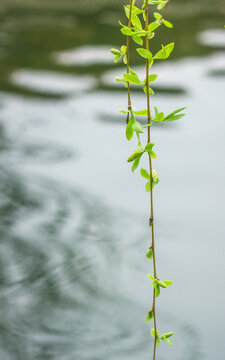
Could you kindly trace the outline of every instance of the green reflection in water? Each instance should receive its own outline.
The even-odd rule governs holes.
[[[73,74],[93,74],[98,77],[106,70],[113,68],[113,64],[93,64],[86,66],[66,66],[55,63],[50,55],[55,52],[78,48],[83,45],[107,45],[119,46],[124,37],[118,32],[117,19],[121,11],[121,1],[97,1],[93,3],[89,1],[67,0],[63,1],[55,0],[29,2],[8,0],[2,2],[0,9],[0,70],[1,74],[0,85],[0,90],[27,95],[33,95],[59,98],[59,95],[30,90],[12,83],[10,76],[16,69],[34,69],[56,71]],[[157,41],[152,40],[152,49],[154,53],[160,46],[161,40],[165,43],[176,41],[176,50],[170,60],[178,59],[187,56],[203,56],[213,51],[210,47],[199,45],[195,38],[198,32],[209,28],[223,28],[224,20],[224,4],[222,0],[210,1],[190,1],[187,5],[186,1],[174,0],[168,10],[168,18],[176,23],[175,29],[168,31],[162,27],[159,31],[159,36]],[[131,57],[137,65],[140,60],[133,47]]]

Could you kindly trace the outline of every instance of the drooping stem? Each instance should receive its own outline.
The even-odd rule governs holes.
[[[129,74],[130,70],[129,71],[130,65],[130,37],[128,34],[127,39],[127,47],[126,51],[127,59],[127,74]],[[129,118],[129,110],[131,110],[131,98],[130,89],[130,85],[129,81],[127,85],[128,87],[128,107],[127,122],[128,124]],[[131,27],[131,22],[132,12],[133,0],[130,0],[129,18],[128,24],[129,30]]]
[[[152,176],[152,161],[150,155],[149,156],[149,160],[150,180],[150,216],[149,223],[151,227],[151,236],[152,244],[151,244],[153,256],[153,258],[154,278],[157,278],[156,266],[155,251],[154,228],[154,216],[153,199]],[[146,76],[147,98],[147,111],[148,113],[147,118],[147,122],[150,126],[151,119],[150,103],[149,86],[149,61],[150,60],[146,59]],[[156,350],[157,335],[156,312],[156,298],[155,287],[153,290],[153,304],[152,308],[153,312],[154,328],[155,332],[154,345],[153,356],[153,360],[155,360]],[[148,31],[149,19],[148,21],[149,16],[148,5],[148,0],[146,0],[145,9],[145,14],[146,18],[145,25],[145,31]],[[151,136],[150,127],[149,125],[148,128],[148,134],[147,139],[149,144],[151,141]],[[149,50],[149,42],[148,35],[146,35],[146,50]]]

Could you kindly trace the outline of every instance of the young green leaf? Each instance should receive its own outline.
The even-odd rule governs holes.
[[[174,43],[171,43],[167,45],[164,47],[162,44],[162,49],[156,53],[156,56],[155,54],[154,59],[167,59],[170,55],[173,50],[174,46]]]
[[[133,173],[135,170],[136,170],[139,164],[141,157],[141,155],[137,157],[134,161],[131,169]]]
[[[184,116],[186,115],[184,114],[180,114],[166,119],[164,119],[164,122],[170,122],[175,121],[183,117]]]
[[[141,124],[139,122],[135,121],[134,120],[132,127],[134,132],[135,131],[137,133],[143,133],[143,129]]]
[[[148,31],[152,32],[153,31],[158,28],[161,24],[158,22],[152,22],[148,27]]]
[[[157,7],[158,10],[160,10],[167,4],[168,0],[164,0],[166,1],[161,1],[159,5]]]
[[[151,60],[152,60],[152,54],[149,50],[142,48],[138,48],[137,51],[140,55],[146,59]]]
[[[130,118],[126,128],[126,137],[128,141],[132,139],[131,138],[133,137],[133,132],[134,132],[132,127],[135,120],[133,114]]]
[[[151,188],[150,190],[150,181],[148,181],[145,186],[145,192],[150,192]]]
[[[144,116],[148,115],[148,110],[146,109],[147,110],[133,111],[134,114],[140,116]]]
[[[123,56],[123,60],[124,64],[127,64],[127,55],[126,54]]]
[[[150,96],[154,95],[154,91],[149,87],[149,96]],[[143,88],[144,91],[147,96],[147,85],[145,84]]]
[[[154,145],[154,143],[147,143],[147,145],[145,147],[145,151],[147,152],[151,152]]]
[[[155,337],[155,329],[153,327],[151,330],[151,334],[154,339]]]
[[[164,119],[164,114],[162,111],[161,113],[157,113],[157,115],[155,119],[153,120],[157,122],[162,122]]]
[[[174,332],[169,332],[162,335],[163,336],[166,338],[168,338],[174,335]]]
[[[154,14],[153,14],[156,20],[160,20],[162,17],[160,13],[154,12]]]
[[[161,335],[159,331],[158,330],[156,334],[155,331],[155,330],[153,327],[151,330],[151,334],[154,339],[157,333],[157,337],[159,337]]]
[[[157,79],[158,75],[156,74],[153,74],[149,75],[149,81],[150,83],[155,81]]]
[[[119,53],[120,54],[117,54],[114,58],[114,62],[117,63],[121,57],[123,55]]]
[[[170,22],[166,20],[163,20],[163,24],[167,27],[169,28],[173,28],[173,24]]]
[[[169,286],[173,284],[173,281],[167,280],[162,281],[165,282],[163,283],[167,285],[165,286]]]
[[[122,54],[125,54],[127,51],[127,46],[123,45],[122,45],[120,49]]]
[[[157,159],[157,156],[155,152],[154,151],[150,151],[149,155],[150,155],[151,158],[156,159]]]
[[[167,120],[167,119],[172,117],[179,112],[185,109],[187,107],[181,107],[183,108],[179,108],[175,110],[169,114],[165,117],[165,120]]]
[[[140,171],[141,176],[146,179],[149,180],[150,179],[150,175],[146,169],[142,168]]]
[[[120,54],[120,51],[116,49],[113,48],[110,50],[113,55],[117,55]]]
[[[142,45],[143,45],[143,39],[142,41],[141,37],[137,36],[139,35],[134,34],[133,33],[132,38],[137,44]]]
[[[150,261],[153,255],[153,253],[152,248],[149,248],[145,256],[146,257],[147,257]]]
[[[123,35],[130,36],[132,36],[132,32],[130,28],[126,26],[125,26],[123,27],[122,27],[121,31]]]
[[[142,85],[142,82],[139,80],[140,79],[132,74],[128,74],[126,73],[124,74],[123,75],[124,79],[128,82],[131,83],[138,85]]]
[[[167,285],[162,281],[158,281],[159,286],[164,287],[162,288],[167,288]]]
[[[149,274],[147,274],[148,278],[154,281],[155,280],[156,280],[154,277]]]
[[[120,113],[127,114],[128,111],[123,110],[119,110]]]
[[[160,294],[160,286],[157,284],[155,287],[155,291],[156,299]]]
[[[148,322],[152,319],[153,315],[153,311],[150,311],[147,316],[146,318],[146,322]]]
[[[136,26],[140,29],[142,29],[142,27],[139,17],[136,15],[132,15],[131,20],[131,21],[134,27],[135,26]]]
[[[160,338],[157,337],[156,342],[156,346],[158,347],[160,343]]]

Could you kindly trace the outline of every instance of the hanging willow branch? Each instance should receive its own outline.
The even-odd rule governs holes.
[[[151,334],[154,339],[153,360],[156,358],[156,348],[162,341],[172,344],[171,337],[174,332],[169,332],[162,334],[157,330],[156,315],[156,299],[160,294],[161,288],[166,288],[172,284],[172,280],[160,280],[157,275],[156,264],[154,229],[153,187],[160,182],[156,171],[152,165],[152,160],[157,158],[156,154],[153,150],[154,143],[151,142],[151,125],[156,122],[159,123],[169,123],[181,118],[185,115],[180,113],[185,107],[180,108],[173,111],[166,116],[155,107],[155,116],[152,116],[150,105],[150,97],[155,93],[149,85],[157,79],[157,74],[149,74],[149,70],[155,61],[167,59],[170,55],[174,47],[174,43],[167,44],[154,55],[149,51],[149,40],[155,36],[155,30],[162,25],[164,25],[169,28],[173,27],[172,23],[165,19],[165,12],[170,0],[143,0],[143,4],[141,8],[135,6],[135,0],[130,0],[130,5],[125,5],[125,13],[128,18],[128,26],[124,26],[120,21],[122,35],[123,34],[127,36],[127,45],[122,45],[120,50],[112,49],[111,51],[115,56],[115,63],[122,57],[127,66],[127,72],[121,77],[116,78],[117,81],[122,83],[128,90],[128,110],[120,110],[121,113],[127,114],[127,119],[126,134],[127,140],[131,140],[135,132],[137,139],[137,147],[128,158],[127,161],[132,163],[132,173],[138,168],[142,156],[146,153],[149,165],[149,172],[142,167],[139,174],[148,181],[145,186],[145,191],[150,193],[150,209],[149,226],[151,229],[151,244],[146,254],[146,258],[153,261],[153,276],[148,273],[148,278],[152,279],[153,297],[152,305],[148,313],[146,319],[147,323],[153,319],[154,326],[151,330]],[[136,49],[138,53],[145,61],[146,73],[146,78],[142,81],[136,72],[130,66],[130,41],[131,37],[137,45],[143,45],[145,38],[145,47],[140,47]],[[146,97],[147,103],[147,109],[139,110],[134,110],[131,105],[131,91],[130,84],[142,87]],[[154,21],[149,24],[149,5],[157,6],[158,10],[164,9],[162,13],[154,12]],[[147,143],[145,147],[142,146],[140,136],[147,127]],[[147,116],[147,123],[143,126],[136,120],[135,116]],[[140,18],[141,15],[145,23],[143,28]]]

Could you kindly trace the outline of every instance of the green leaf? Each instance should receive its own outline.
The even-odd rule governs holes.
[[[116,55],[120,54],[120,51],[116,49],[113,48],[110,50],[112,54]]]
[[[139,164],[141,157],[141,155],[135,159],[132,166],[132,170],[131,168],[132,172],[134,172],[136,170]]]
[[[128,6],[124,6],[125,13],[128,19],[129,19],[130,15],[130,6],[128,9]]]
[[[128,141],[132,139],[131,138],[133,137],[133,129],[132,127],[133,123],[135,120],[133,116],[133,114],[130,118],[126,128],[126,137]]]
[[[160,343],[160,340],[157,336],[156,343],[157,348],[158,347]]]
[[[137,36],[139,35],[134,34],[133,33],[132,38],[137,44],[142,45],[143,45],[143,39],[142,41],[141,37]]]
[[[155,287],[155,292],[157,298],[160,294],[160,286],[157,284]]]
[[[150,175],[146,169],[142,168],[140,171],[141,176],[146,179],[149,180],[150,179]]]
[[[156,280],[154,277],[149,274],[147,274],[148,278],[154,281],[155,280]]]
[[[114,58],[114,62],[117,63],[121,57],[123,55],[119,53],[120,54],[117,54]]]
[[[131,21],[133,25],[139,27],[137,28],[142,29],[142,26],[140,20],[137,15],[132,15],[131,20]]]
[[[158,22],[153,22],[148,26],[148,30],[151,32],[158,28],[161,24]]]
[[[154,95],[154,91],[149,87],[149,96],[150,96]],[[147,95],[147,85],[144,85],[143,89],[146,95]]]
[[[187,108],[185,107],[181,107],[183,108],[179,108],[175,110],[166,116],[168,117],[164,118],[167,119],[167,118],[172,116],[185,109]]]
[[[178,109],[177,109],[172,112],[165,117],[165,120],[167,120],[167,119],[172,117],[179,112],[185,109],[187,107],[183,107]]]
[[[173,283],[173,281],[167,280],[162,281],[168,286],[172,285]]]
[[[123,74],[124,79],[128,82],[131,83],[138,85],[142,85],[142,83],[139,79],[139,78],[131,74],[130,74],[124,73],[126,74]]]
[[[147,257],[150,261],[153,255],[153,253],[152,248],[148,249],[148,250],[145,256],[146,257]]]
[[[137,51],[141,56],[149,60],[152,60],[152,54],[149,50],[142,48],[138,48]]]
[[[170,122],[175,121],[183,117],[184,116],[186,115],[184,114],[180,114],[166,119],[164,119],[164,122]]]
[[[149,75],[149,81],[150,83],[155,81],[157,79],[158,75],[156,74],[153,74]]]
[[[154,57],[154,59],[167,59],[170,55],[173,50],[174,46],[174,43],[171,43],[167,45],[164,47],[162,44],[162,48],[159,52],[158,51]]]
[[[170,22],[166,20],[163,20],[163,24],[167,27],[169,28],[173,28],[173,24]]]
[[[119,110],[120,113],[126,114],[128,111],[123,110]]]
[[[172,340],[168,339],[165,340],[170,344],[173,344]]]
[[[154,339],[155,337],[155,329],[153,327],[151,330],[151,334]]]
[[[162,288],[167,288],[167,285],[162,281],[158,281],[159,286],[164,287]]]
[[[157,159],[157,156],[155,152],[153,151],[152,150],[149,154],[151,158],[156,159]]]
[[[161,113],[157,113],[157,115],[154,121],[158,122],[162,122],[164,119],[164,114],[162,111]]]
[[[145,192],[150,192],[151,188],[150,190],[150,181],[148,181],[145,186]]]
[[[138,78],[138,76],[136,72],[129,67],[130,73],[133,75]]]
[[[168,338],[174,335],[174,332],[169,332],[162,335],[166,338]]]
[[[153,14],[156,20],[160,20],[162,17],[160,13],[154,12],[154,14]]]
[[[165,6],[168,1],[168,0],[164,1],[161,1],[161,2],[157,7],[158,10],[160,10]]]
[[[141,124],[139,122],[135,121],[134,120],[132,127],[134,132],[135,131],[137,133],[143,133],[143,129]]]
[[[155,337],[156,333],[155,335],[155,330],[153,327],[151,330],[151,334],[154,339]],[[160,333],[158,330],[157,332],[157,337],[161,336],[160,335]]]
[[[132,32],[130,28],[126,26],[124,26],[121,30],[122,34],[129,36],[132,36]]]
[[[122,45],[120,49],[122,54],[125,54],[127,50],[127,46],[123,45]]]
[[[144,116],[148,115],[148,110],[141,110],[139,111],[133,111],[134,114],[140,116]]]
[[[152,151],[152,149],[154,145],[154,143],[148,143],[145,147],[145,151],[148,152]]]
[[[149,312],[146,318],[146,322],[148,322],[152,319],[153,315],[153,311]]]
[[[127,64],[127,55],[126,54],[123,56],[123,60],[124,64]]]

